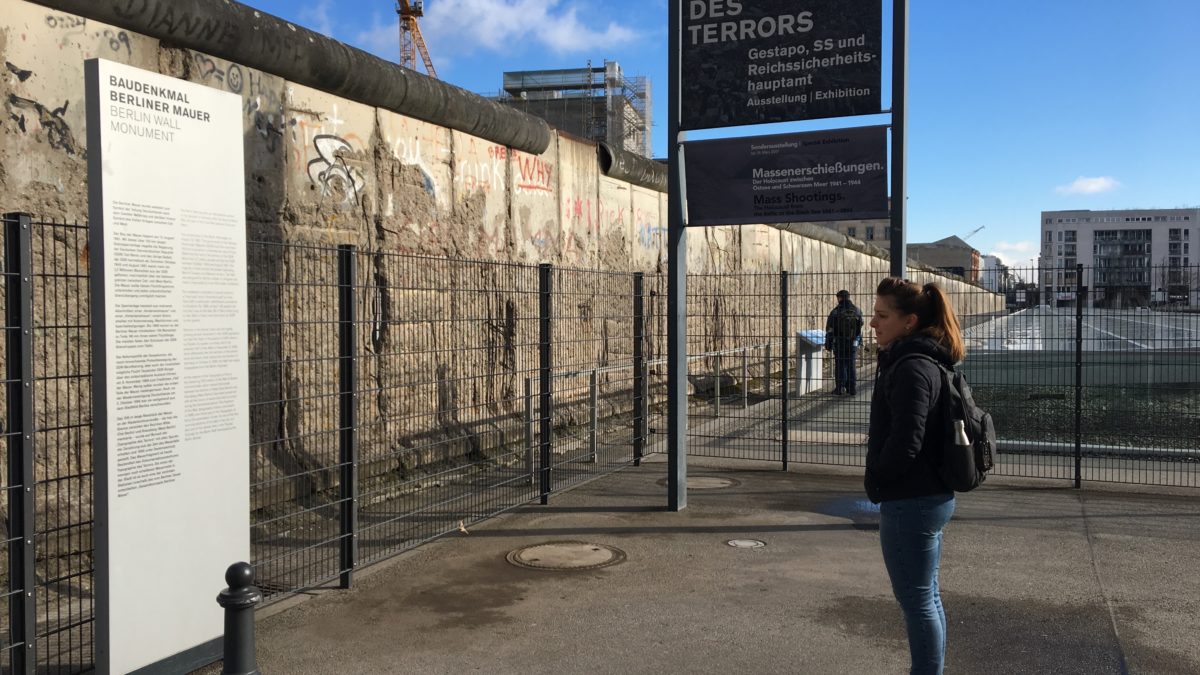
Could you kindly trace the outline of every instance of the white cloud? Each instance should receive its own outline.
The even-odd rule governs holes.
[[[638,38],[638,33],[631,28],[612,21],[602,28],[592,27],[580,18],[576,8],[559,9],[559,0],[441,0],[429,5],[421,26],[427,41],[437,43],[439,51],[453,50],[464,54],[476,47],[495,52],[514,50],[526,45],[539,46],[558,54],[594,51],[631,42]]]
[[[383,19],[376,13],[372,18],[371,27],[357,33],[351,43],[356,47],[390,62],[399,62],[400,38],[398,17],[394,15],[388,20]],[[443,74],[449,70],[453,61],[445,51],[431,44],[423,22],[418,26],[430,52],[436,70]],[[416,68],[417,72],[425,72],[424,66],[418,53]]]
[[[389,61],[397,61],[399,57],[399,30],[398,17],[389,22],[384,22],[379,15],[373,15],[371,28],[359,32],[351,42],[357,47]]]
[[[314,31],[329,37],[333,37],[333,22],[329,15],[332,0],[319,0],[316,4],[307,7],[301,10],[300,14],[300,18],[307,23],[308,27]]]
[[[1116,179],[1107,176],[1095,177],[1088,177],[1080,176],[1074,182],[1069,185],[1059,186],[1055,188],[1056,192],[1063,195],[1086,195],[1097,194],[1110,191],[1120,186],[1120,184]]]
[[[998,241],[993,246],[989,255],[997,256],[1006,265],[1012,267],[1028,267],[1036,264],[1036,258],[1038,254],[1038,247],[1036,242],[1026,241],[1009,242],[1005,241]]]

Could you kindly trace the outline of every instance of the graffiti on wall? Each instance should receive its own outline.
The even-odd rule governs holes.
[[[65,101],[61,106],[51,109],[34,100],[10,94],[7,100],[8,115],[21,132],[36,135],[44,132],[47,143],[54,149],[63,151],[70,155],[77,155],[78,145],[68,124],[64,118],[70,101]]]
[[[460,149],[456,152],[456,159],[454,179],[456,187],[462,192],[467,193],[479,190],[484,192],[503,191],[506,172],[506,161],[509,154],[508,148],[483,141],[478,142],[487,144],[486,152],[479,152],[475,138],[467,136],[467,147]]]
[[[512,154],[513,164],[516,169],[514,187],[515,193],[551,197],[554,192],[554,167],[539,157],[513,150]]]
[[[162,31],[174,37],[202,41],[227,47],[246,38],[241,26],[218,18],[201,15],[193,15],[187,8],[171,3],[162,2],[152,3],[145,0],[128,0],[122,2],[113,3],[113,10],[120,19],[136,20],[138,24],[147,26],[148,31]],[[281,52],[288,47],[276,43],[281,41],[277,36],[255,31],[255,39],[258,45],[270,52]],[[292,55],[298,53],[294,44],[287,52]]]
[[[239,64],[231,63],[226,67],[207,55],[193,50],[190,54],[194,75],[199,82],[206,83],[215,82],[229,91],[236,94],[241,94],[245,85],[245,77],[243,69]]]
[[[657,210],[648,212],[640,207],[634,210],[634,219],[638,245],[644,248],[657,251],[663,248],[667,233],[667,227],[658,223],[659,214]]]
[[[400,118],[400,127],[390,145],[393,157],[403,165],[417,168],[422,175],[424,188],[428,196],[436,198],[438,191],[438,186],[429,165],[443,163],[450,152],[441,135],[442,129],[429,124]],[[392,208],[389,203],[389,213]]]
[[[597,234],[600,230],[596,204],[591,197],[567,196],[563,204],[563,226],[584,225],[588,234]]]
[[[65,47],[72,40],[78,38],[88,38],[88,19],[66,14],[46,14],[44,20],[46,25],[49,29],[59,32],[58,38],[59,48]],[[127,56],[132,58],[132,44],[128,33],[118,29],[106,28],[96,31],[94,38],[102,48],[106,47],[113,52],[122,52]]]
[[[257,71],[245,68],[235,63],[226,64],[201,52],[187,51],[189,75],[198,82],[226,90],[243,97],[243,112],[267,151],[273,155],[282,147],[284,130],[287,126],[297,124],[295,119],[288,119],[285,112],[284,88],[269,86],[267,76]]]
[[[338,105],[334,104],[329,114],[289,107],[290,120],[287,127],[291,134],[290,162],[320,198],[340,207],[349,207],[361,203],[366,184],[367,170],[373,161],[361,138],[356,133],[339,131],[347,123],[340,115]]]
[[[621,228],[624,224],[625,219],[628,208],[625,204],[614,204],[602,200],[600,203],[600,209],[601,213],[600,220],[613,228]]]
[[[363,173],[358,167],[350,165],[349,159],[354,158],[358,155],[346,140],[338,136],[322,134],[314,137],[312,143],[318,156],[307,164],[308,176],[313,185],[319,187],[321,197],[329,199],[338,204],[347,206],[357,204],[365,184]]]

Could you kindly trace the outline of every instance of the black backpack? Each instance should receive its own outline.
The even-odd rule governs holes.
[[[836,337],[852,339],[857,337],[862,326],[862,320],[856,308],[852,305],[848,305],[838,309],[834,315],[832,336]]]
[[[897,364],[909,357],[920,357],[933,362],[938,366],[942,376],[942,386],[938,401],[945,420],[943,455],[937,470],[946,486],[958,492],[970,491],[982,484],[994,465],[996,450],[996,435],[992,416],[975,404],[971,389],[964,375],[953,367],[947,367],[939,361],[925,354],[910,354],[898,360]]]

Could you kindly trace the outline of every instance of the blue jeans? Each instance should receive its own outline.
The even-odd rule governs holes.
[[[836,338],[833,347],[833,351],[835,359],[835,387],[852,393],[856,391],[856,345],[852,342],[847,342]]]
[[[905,617],[911,660],[911,675],[940,675],[943,671],[946,636],[946,620],[941,601],[938,581],[943,529],[953,514],[955,503],[952,493],[882,502],[880,506],[880,539],[883,556],[895,596]]]

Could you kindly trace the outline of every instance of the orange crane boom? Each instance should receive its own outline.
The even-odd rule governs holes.
[[[396,10],[399,16],[400,36],[400,66],[415,70],[418,51],[424,64],[427,74],[434,78],[438,78],[429,52],[419,28],[417,19],[423,15],[423,6],[421,0],[398,0]]]

